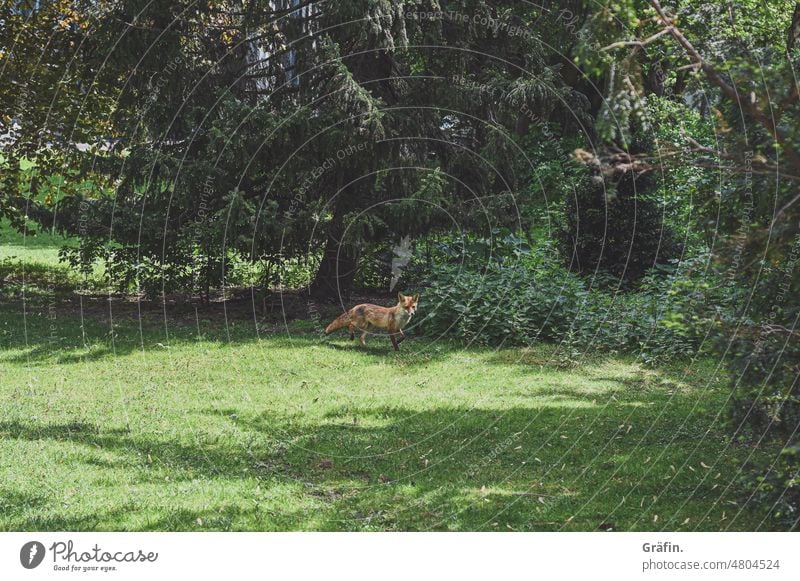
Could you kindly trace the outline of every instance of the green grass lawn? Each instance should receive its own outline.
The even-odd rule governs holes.
[[[76,245],[76,241],[71,241],[57,234],[53,234],[34,227],[28,232],[19,232],[12,228],[4,219],[0,224],[0,260],[13,260],[30,264],[32,263],[53,266],[59,266],[58,250],[66,244]]]
[[[342,336],[321,340],[312,322],[256,327],[252,316],[224,319],[221,311],[165,318],[152,308],[139,319],[134,305],[110,322],[103,308],[85,308],[83,322],[74,299],[72,303],[5,301],[0,310],[0,530],[599,530],[752,530],[769,528],[768,508],[743,503],[737,474],[750,455],[776,452],[731,444],[722,424],[729,382],[708,360],[654,371],[625,358],[588,358],[580,366],[560,368],[551,345],[527,349],[478,349],[410,337],[396,355],[385,338],[374,337],[366,350]]]
[[[31,293],[39,293],[43,288],[47,293],[56,288],[78,287],[81,283],[81,277],[58,259],[61,247],[78,245],[76,241],[31,226],[31,230],[27,232],[18,232],[5,220],[0,220],[0,298],[6,282],[16,285],[25,283]]]

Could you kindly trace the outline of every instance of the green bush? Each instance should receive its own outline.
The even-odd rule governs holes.
[[[666,221],[664,201],[668,196],[655,172],[624,171],[610,176],[594,169],[588,176],[584,170],[576,173],[582,178],[572,185],[573,190],[564,192],[564,216],[558,236],[563,256],[571,271],[586,275],[592,275],[601,272],[629,283],[639,281],[653,266],[666,265],[680,254],[680,246],[670,224]],[[639,128],[634,133],[632,142],[625,150],[632,155],[652,154],[657,149],[651,135]]]
[[[751,446],[778,445],[782,448],[781,455],[773,462],[755,462],[748,466],[745,477],[747,488],[754,491],[753,499],[771,505],[773,518],[782,530],[796,528],[800,519],[800,434],[800,347],[796,327],[800,311],[800,279],[793,274],[797,253],[789,255],[783,268],[778,266],[762,273],[750,288],[750,293],[739,300],[737,314],[725,318],[718,351],[726,349],[734,380],[730,419],[735,438],[742,444]]]
[[[680,355],[692,355],[709,343],[703,339],[716,327],[722,286],[713,284],[703,267],[703,257],[651,272],[635,290],[609,292],[607,288],[592,287],[590,282],[566,270],[553,244],[542,244],[533,249],[520,239],[507,236],[493,242],[478,240],[454,243],[441,250],[443,254],[452,254],[453,258],[427,266],[425,295],[426,315],[421,329],[428,335],[451,335],[470,342],[489,345],[527,345],[540,341],[559,342],[570,356],[579,357],[582,352],[634,352],[646,363],[664,362]]]

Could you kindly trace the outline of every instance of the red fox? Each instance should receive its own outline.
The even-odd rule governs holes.
[[[351,340],[355,338],[355,329],[362,331],[360,341],[362,345],[366,347],[366,337],[369,331],[375,328],[386,330],[395,350],[400,350],[398,345],[405,337],[402,330],[408,323],[416,311],[419,297],[419,292],[413,296],[406,296],[399,292],[397,305],[393,307],[384,307],[372,304],[361,304],[354,307],[337,318],[327,326],[324,333],[329,334],[344,327],[348,328]]]

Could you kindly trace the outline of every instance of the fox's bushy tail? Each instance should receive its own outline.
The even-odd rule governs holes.
[[[326,335],[349,325],[351,321],[350,311],[344,313],[337,318],[326,327],[325,332]]]

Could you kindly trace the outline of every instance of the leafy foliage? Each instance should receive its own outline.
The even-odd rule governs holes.
[[[658,85],[664,94],[684,99],[672,109],[690,109],[714,120],[713,140],[704,130],[686,146],[666,149],[677,165],[714,169],[714,186],[707,179],[708,173],[701,170],[698,191],[708,227],[716,238],[708,240],[717,260],[718,274],[730,289],[728,306],[723,315],[718,354],[727,360],[733,373],[732,431],[739,439],[756,444],[766,441],[779,442],[785,450],[778,463],[752,465],[747,479],[753,495],[773,506],[776,520],[787,528],[797,527],[800,504],[797,493],[798,427],[800,423],[800,351],[797,327],[800,308],[796,268],[797,242],[800,237],[800,198],[797,194],[800,171],[800,101],[795,80],[800,26],[800,11],[794,1],[763,3],[749,0],[724,4],[687,1],[665,10],[657,0],[650,0],[640,10],[654,18],[640,19],[637,33],[652,40],[634,49],[640,57],[628,68],[630,84],[635,85],[637,67],[642,65],[660,73]],[[699,72],[692,80],[684,76],[689,68]],[[660,32],[660,42],[653,42],[653,34]],[[635,8],[638,3],[632,0],[624,4]]]
[[[651,174],[637,175],[628,172],[615,183],[607,183],[601,180],[585,179],[575,190],[574,195],[566,198],[566,223],[561,232],[562,251],[573,271],[586,274],[606,273],[621,281],[635,281],[641,278],[653,267],[667,262],[678,255],[679,250],[672,231],[664,222],[664,210],[657,197],[656,177]]]
[[[559,343],[563,348],[562,357],[570,358],[597,351],[636,353],[646,363],[663,362],[692,355],[711,346],[706,339],[718,327],[717,305],[723,303],[724,287],[713,285],[707,271],[708,257],[699,257],[650,275],[635,292],[619,292],[612,294],[565,269],[553,244],[542,244],[531,250],[523,240],[508,235],[494,240],[465,240],[440,245],[438,251],[451,260],[435,260],[432,267],[425,267],[430,286],[425,290],[425,299],[430,308],[423,326],[425,333],[436,335],[452,334],[470,342],[485,345],[529,345],[542,341]]]

